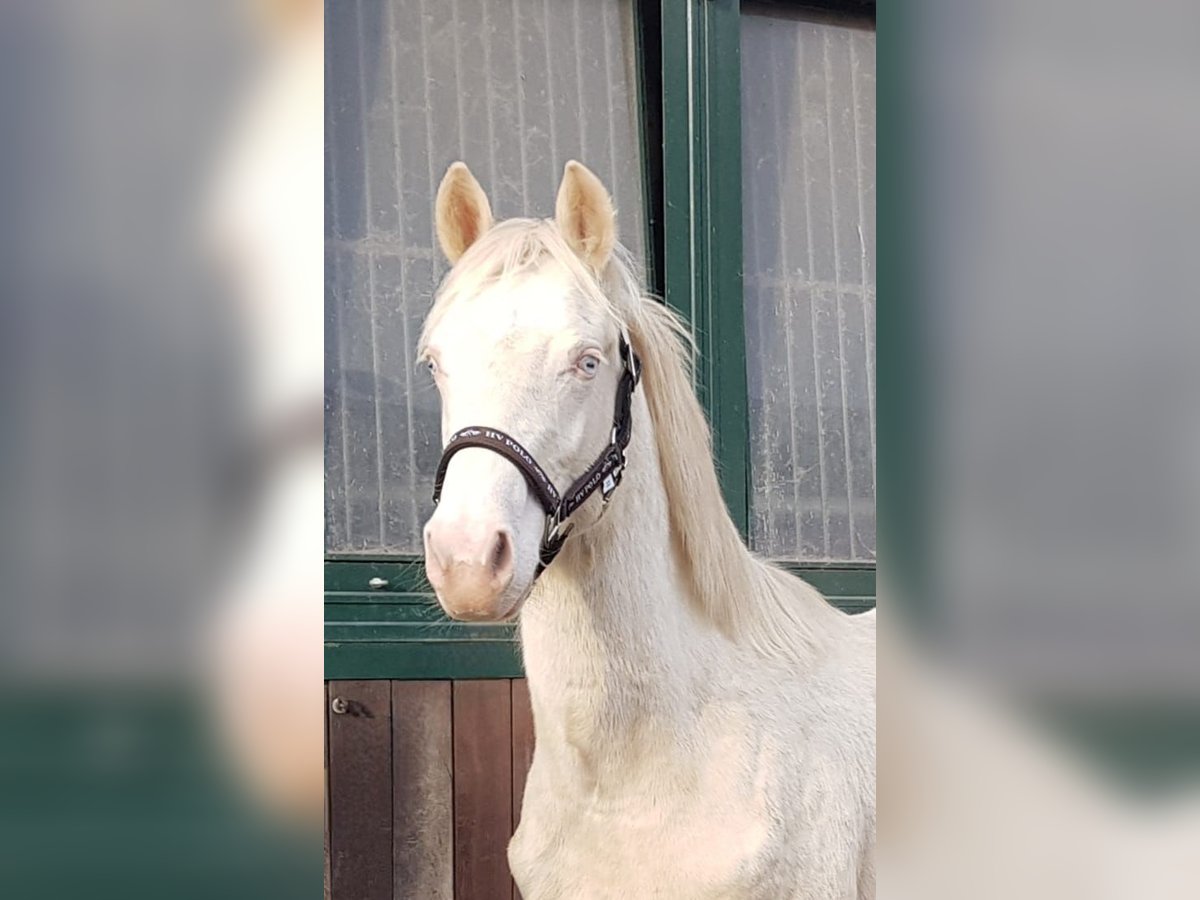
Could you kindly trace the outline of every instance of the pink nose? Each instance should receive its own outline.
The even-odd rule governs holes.
[[[435,518],[425,527],[426,566],[427,576],[447,614],[456,619],[471,621],[483,621],[499,619],[509,611],[503,597],[513,578],[514,561],[513,542],[508,531],[501,528],[481,528],[468,523],[439,523]]]

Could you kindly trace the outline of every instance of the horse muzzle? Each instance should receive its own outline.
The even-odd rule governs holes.
[[[515,550],[512,535],[504,528],[473,527],[463,524],[438,522],[436,515],[425,528],[426,573],[442,607],[451,618],[463,621],[495,621],[507,618],[516,605],[510,591],[514,577]]]

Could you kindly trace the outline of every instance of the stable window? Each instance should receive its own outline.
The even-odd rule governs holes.
[[[744,304],[748,386],[750,517],[750,545],[771,558],[808,561],[870,561],[876,556],[874,403],[875,229],[875,37],[869,18],[781,12],[776,6],[744,5],[741,29]]]
[[[630,0],[571,2],[532,0],[396,0],[386,3],[327,3],[326,148],[327,184],[326,244],[325,545],[327,553],[414,555],[422,552],[421,527],[432,512],[430,496],[441,444],[437,394],[414,360],[419,330],[446,265],[434,237],[433,202],[440,179],[451,162],[463,159],[486,187],[496,218],[551,213],[563,166],[571,158],[582,159],[613,191],[622,241],[640,259],[644,234],[632,5]]]

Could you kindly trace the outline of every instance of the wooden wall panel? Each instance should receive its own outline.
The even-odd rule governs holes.
[[[513,891],[507,864],[506,851],[512,825],[512,761],[511,686],[508,680],[454,681],[453,695],[455,900],[509,900]]]
[[[392,900],[392,733],[390,684],[385,681],[342,681],[329,684],[330,704],[328,708],[329,747],[330,841],[330,880],[332,900]]]
[[[330,681],[325,685],[326,729],[325,899],[335,900],[521,900],[507,868],[507,845],[519,822],[524,789],[534,743],[531,707],[525,680],[492,679],[476,681]]]
[[[323,693],[325,713],[323,719],[324,739],[323,743],[324,757],[324,808],[323,831],[323,900],[331,900],[330,826],[330,808],[329,749],[330,687],[329,683],[325,683]]]
[[[532,759],[534,744],[533,720],[526,679],[513,679],[511,683],[512,723],[512,829],[514,834],[520,820],[521,810],[527,775]],[[514,883],[512,894],[513,900],[521,900],[521,896]]]
[[[453,755],[450,681],[392,681],[391,685],[393,717],[393,836],[394,900],[454,900]]]

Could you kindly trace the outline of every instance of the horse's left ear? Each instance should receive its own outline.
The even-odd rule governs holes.
[[[467,249],[493,225],[491,209],[486,194],[466,165],[460,161],[452,164],[443,178],[436,197],[435,213],[437,237],[444,253],[451,264],[455,264]]]
[[[610,196],[598,178],[578,161],[571,160],[566,165],[556,201],[556,222],[566,241],[584,261],[598,271],[602,270],[610,257],[616,238],[615,214]]]

